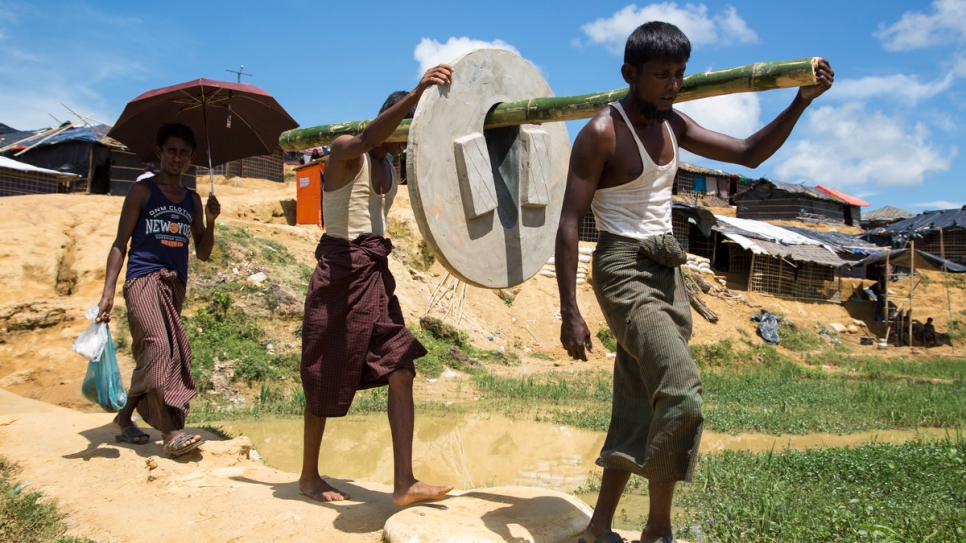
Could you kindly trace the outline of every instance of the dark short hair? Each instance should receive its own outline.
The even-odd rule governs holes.
[[[406,91],[395,91],[389,95],[380,109],[378,114],[381,114],[385,111],[404,99],[409,93]],[[415,111],[415,105],[406,115],[404,118],[410,119],[414,117]]]
[[[691,45],[686,35],[677,27],[669,23],[658,21],[651,21],[640,26],[631,33],[625,45],[624,62],[633,66],[639,66],[648,61],[656,59],[688,62],[691,51]]]
[[[156,144],[160,149],[170,137],[176,137],[181,139],[190,145],[193,151],[197,150],[197,142],[194,133],[188,126],[178,123],[169,123],[161,126],[156,135]]]

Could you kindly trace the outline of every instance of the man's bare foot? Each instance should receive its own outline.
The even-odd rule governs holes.
[[[307,479],[299,479],[299,488],[302,493],[315,500],[324,502],[341,501],[350,499],[349,495],[340,491],[329,484],[319,477]]]
[[[162,433],[162,443],[166,444],[172,441],[180,436],[186,432],[178,430],[167,433]],[[191,445],[198,442],[202,439],[200,435],[193,435],[188,441],[184,442],[185,446]]]
[[[618,543],[627,542],[618,534],[608,529],[598,532],[592,530],[590,525],[584,530],[584,536],[579,539],[579,543]]]
[[[440,486],[433,486],[417,481],[405,490],[394,492],[392,500],[394,505],[402,507],[415,503],[425,501],[437,500],[442,498],[454,488],[450,485]]]

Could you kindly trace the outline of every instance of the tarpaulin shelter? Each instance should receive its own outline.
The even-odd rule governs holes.
[[[18,141],[7,143],[4,155],[21,162],[41,168],[78,175],[71,192],[124,195],[144,169],[144,163],[120,143],[106,136],[111,127],[102,124],[78,126],[73,123],[66,123],[60,127],[36,133]],[[190,168],[182,178],[183,185],[194,189],[194,168]]]
[[[779,297],[821,301],[840,300],[840,288],[838,284],[842,267],[847,263],[835,252],[835,246],[813,238],[805,233],[759,221],[716,215],[717,224],[713,229],[723,238],[721,248],[717,247],[711,267],[739,274],[747,274],[747,287],[749,291],[768,294]]]
[[[945,273],[966,273],[966,266],[940,258],[931,253],[911,248],[904,249],[887,249],[851,264],[854,267],[881,266],[886,272],[880,279],[878,290],[882,298],[877,300],[879,316],[888,324],[889,333],[893,334],[896,344],[911,344],[911,338],[916,337],[912,315],[915,290],[919,283],[914,280],[917,270],[942,271],[945,279]],[[890,270],[899,267],[909,271],[908,277],[910,284],[907,297],[897,305],[889,302],[889,292],[888,283],[896,279]],[[948,284],[944,279],[943,285],[947,290],[947,303],[949,303]],[[952,310],[949,306],[950,320],[952,320]]]
[[[71,192],[74,184],[80,177],[74,174],[61,172],[40,168],[8,158],[0,156],[0,196],[9,196],[29,194],[60,193]]]
[[[925,212],[910,218],[885,226],[869,230],[862,234],[862,238],[881,245],[890,245],[898,248],[908,246],[911,241],[915,240],[915,248],[956,263],[966,263],[966,205],[963,208]]]

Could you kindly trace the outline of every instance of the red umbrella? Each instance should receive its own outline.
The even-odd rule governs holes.
[[[299,126],[270,94],[253,85],[203,79],[199,79],[146,92],[129,102],[108,135],[126,145],[145,162],[157,160],[154,152],[156,132],[165,123],[180,123],[188,126],[195,132],[201,153],[196,154],[195,164],[202,165],[206,156],[209,170],[216,165],[252,156],[272,154],[277,147],[280,133]]]

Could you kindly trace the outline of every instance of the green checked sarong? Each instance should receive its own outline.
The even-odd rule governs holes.
[[[655,482],[691,481],[703,427],[702,404],[702,387],[697,368],[690,355],[688,344],[692,329],[691,311],[682,273],[678,266],[686,262],[686,256],[670,233],[641,241],[601,231],[593,259],[593,285],[602,312],[618,343],[614,373],[614,390],[611,423],[597,464],[605,468],[632,472]]]

